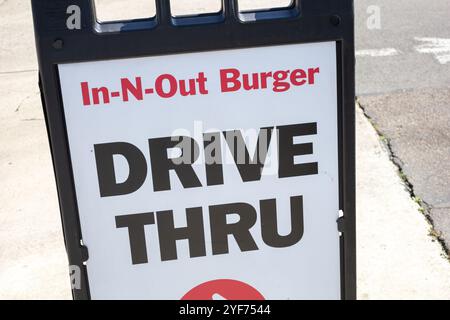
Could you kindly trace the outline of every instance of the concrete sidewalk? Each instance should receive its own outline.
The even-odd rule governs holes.
[[[363,299],[450,299],[450,263],[444,253],[440,244],[429,235],[431,226],[421,212],[419,205],[414,202],[399,175],[397,168],[390,160],[387,150],[380,140],[375,130],[364,116],[362,111],[358,107],[357,114],[357,256],[358,280],[358,298]]]
[[[37,70],[29,0],[0,1],[0,221],[0,299],[71,299],[67,262],[61,228],[55,184],[44,122],[37,85]],[[446,259],[440,246],[428,233],[430,227],[415,202],[411,199],[372,126],[358,109],[357,118],[357,210],[358,248],[358,290],[360,299],[450,299],[450,263]]]

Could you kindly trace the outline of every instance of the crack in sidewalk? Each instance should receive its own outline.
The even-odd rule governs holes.
[[[24,118],[26,119],[22,119],[21,121],[26,121],[24,122],[31,121],[44,121],[44,119],[38,118]]]
[[[413,185],[408,178],[403,169],[403,162],[394,152],[390,139],[383,134],[375,122],[365,109],[357,97],[356,104],[361,110],[364,116],[370,123],[376,132],[380,140],[386,148],[390,159],[397,169],[398,170],[398,174],[411,198],[419,207],[419,212],[423,214],[430,226],[429,235],[432,239],[440,244],[444,252],[446,259],[450,261],[450,248],[446,244],[440,232],[435,229],[433,220],[431,215],[431,211],[434,207],[416,195]]]
[[[14,112],[19,112],[24,103],[33,96],[36,95],[40,94],[40,92],[35,92],[35,93],[27,95],[26,97],[22,99],[16,108]]]
[[[24,69],[22,70],[14,70],[4,71],[0,71],[0,75],[14,74],[23,73],[34,72],[38,72],[38,70],[36,69]]]
[[[5,71],[0,71],[0,75],[16,74],[23,73],[36,72],[39,70],[35,69],[27,69],[23,70],[19,70]]]

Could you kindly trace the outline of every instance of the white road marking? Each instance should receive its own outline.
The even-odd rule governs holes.
[[[377,49],[357,50],[356,52],[356,56],[363,57],[363,56],[378,57],[395,56],[399,54],[401,52],[394,48],[383,48],[381,49]]]
[[[415,40],[423,43],[420,45],[415,47],[416,50],[421,53],[433,54],[438,61],[442,64],[450,63],[450,39],[438,38],[422,38],[416,37]]]

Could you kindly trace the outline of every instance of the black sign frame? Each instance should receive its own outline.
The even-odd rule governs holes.
[[[70,265],[77,266],[82,270],[80,287],[72,286],[73,299],[90,299],[89,283],[85,263],[88,259],[88,249],[83,245],[69,148],[57,64],[150,56],[169,54],[292,44],[333,41],[337,42],[339,169],[340,208],[344,215],[337,222],[341,237],[341,299],[356,300],[356,241],[355,208],[355,74],[353,0],[294,0],[290,7],[252,12],[239,12],[237,0],[223,0],[222,10],[216,13],[179,17],[172,17],[169,0],[156,0],[157,13],[154,18],[106,23],[99,23],[96,18],[94,0],[32,0],[34,24],[39,66],[39,82],[58,192],[65,243]],[[80,28],[68,28],[67,21],[71,13],[67,9],[75,4],[80,10]]]

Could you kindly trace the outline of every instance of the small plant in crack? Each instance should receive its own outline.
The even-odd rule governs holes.
[[[406,174],[401,171],[399,171],[399,175],[401,179],[403,182],[407,182],[408,180]]]
[[[380,139],[383,143],[387,145],[389,142],[388,138],[385,136],[381,134],[380,136],[379,134]]]
[[[413,198],[414,202],[418,204],[420,206],[422,206],[422,202],[423,203],[421,198],[417,196],[414,196]]]
[[[443,233],[439,232],[433,228],[430,228],[429,232],[429,236],[430,236],[437,239],[437,240],[441,239],[442,235],[442,234]]]

